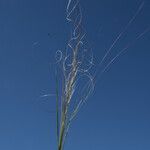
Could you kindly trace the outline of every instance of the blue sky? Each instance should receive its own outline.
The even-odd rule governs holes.
[[[45,94],[54,93],[55,89],[54,76],[54,65],[51,65],[54,61],[55,52],[59,49],[63,51],[65,48],[67,40],[69,36],[70,28],[65,19],[66,15],[65,11],[67,0],[0,0],[0,149],[5,150],[52,150],[56,149],[55,122],[55,102],[54,97],[44,98],[39,97]],[[149,91],[150,87],[150,31],[130,46],[126,53],[122,54],[96,84],[95,91],[72,124],[66,143],[66,150],[84,150],[150,150],[150,95]],[[137,10],[142,1],[140,0],[128,0],[124,1],[120,0],[82,0],[81,2],[83,13],[83,24],[86,31],[89,44],[93,50],[95,66],[99,62],[113,41],[126,25]],[[120,50],[133,41],[140,34],[150,26],[150,1],[145,1],[143,8],[129,28],[126,33],[116,45],[113,50],[110,56],[114,56]]]

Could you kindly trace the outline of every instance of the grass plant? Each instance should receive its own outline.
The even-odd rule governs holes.
[[[91,49],[87,47],[86,35],[84,29],[82,25],[82,14],[80,4],[78,0],[69,0],[67,5],[66,12],[67,16],[66,19],[72,25],[71,36],[68,41],[65,52],[60,51],[60,50],[55,53],[60,56],[57,61],[57,65],[61,68],[61,82],[59,74],[56,68],[56,75],[55,73],[56,79],[56,123],[57,145],[57,150],[64,150],[64,145],[68,132],[71,123],[74,118],[77,114],[82,105],[86,102],[87,99],[94,89],[94,87],[98,77],[100,77],[120,55],[124,52],[133,44],[146,33],[150,30],[147,29],[131,42],[128,44],[113,57],[107,64],[103,65],[104,61],[105,61],[115,45],[121,38],[135,19],[143,7],[144,3],[142,3],[135,14],[128,23],[125,27],[123,31],[119,34],[110,47],[106,52],[106,53],[98,65],[96,70],[93,74],[89,73],[94,64],[93,59],[93,54]]]

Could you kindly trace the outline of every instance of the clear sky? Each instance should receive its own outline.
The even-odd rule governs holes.
[[[65,49],[67,39],[69,35],[70,28],[65,19],[66,15],[65,11],[67,0],[0,0],[0,150],[56,150],[55,121],[55,102],[54,97],[40,98],[41,95],[54,93],[55,89],[54,80],[54,65],[53,65],[55,53],[58,49],[63,50]],[[150,148],[150,54],[150,31],[134,43],[124,54],[119,57],[111,67],[96,84],[95,91],[72,124],[66,144],[66,150],[149,150]],[[131,18],[136,12],[142,1],[140,0],[82,0],[81,2],[83,13],[83,23],[86,30],[88,40],[93,50],[95,66],[99,62],[113,41],[128,23]],[[121,39],[114,48],[110,56],[114,56],[117,52],[133,41],[140,34],[150,26],[150,0],[145,0],[143,8]]]

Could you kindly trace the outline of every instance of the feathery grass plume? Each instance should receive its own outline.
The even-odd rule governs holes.
[[[93,54],[91,49],[87,47],[86,37],[84,29],[82,25],[82,14],[80,4],[78,0],[68,0],[67,8],[66,9],[67,21],[71,24],[72,28],[71,32],[71,36],[67,44],[66,49],[64,53],[59,50],[56,53],[56,57],[57,59],[56,64],[58,64],[61,69],[62,78],[61,79],[61,84],[58,79],[58,73],[56,70],[56,122],[57,144],[57,150],[64,150],[64,145],[69,128],[72,121],[77,114],[82,105],[84,104],[89,96],[93,91],[97,78],[102,75],[119,56],[125,51],[136,41],[149,31],[149,28],[139,35],[135,40],[131,42],[121,50],[113,57],[111,58],[109,62],[103,65],[104,62],[108,57],[112,50],[116,44],[121,38],[135,19],[143,7],[144,3],[142,3],[137,11],[125,27],[123,31],[119,34],[110,47],[106,52],[106,53],[98,65],[96,71],[92,76],[90,72],[93,65]],[[61,87],[61,92],[58,91]]]
[[[57,138],[58,150],[63,150],[64,144],[69,128],[70,124],[72,120],[76,115],[82,102],[86,99],[93,89],[94,87],[93,83],[93,79],[89,71],[91,68],[93,64],[93,57],[92,52],[90,49],[86,48],[85,34],[84,30],[82,26],[82,17],[81,8],[78,0],[69,0],[67,6],[66,11],[67,15],[66,19],[72,26],[71,36],[67,44],[66,50],[65,53],[61,52],[62,51],[57,51],[56,54],[60,56],[57,62],[58,62],[62,69],[62,75],[63,73],[62,82],[59,86],[58,84],[57,71],[56,74],[56,114],[57,134]],[[81,94],[77,88],[81,87],[82,84],[82,97]],[[58,88],[60,88],[60,85],[61,87],[61,93],[58,92]],[[85,82],[84,83],[82,79],[80,78],[85,78]],[[58,109],[59,105],[61,105],[61,109]],[[83,85],[87,84],[86,87]]]

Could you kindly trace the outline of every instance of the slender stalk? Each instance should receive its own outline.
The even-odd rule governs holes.
[[[55,72],[56,74],[55,73],[56,81],[56,130],[57,142],[57,146],[59,142],[59,100],[58,102],[59,98],[58,87],[58,82],[57,71]]]

